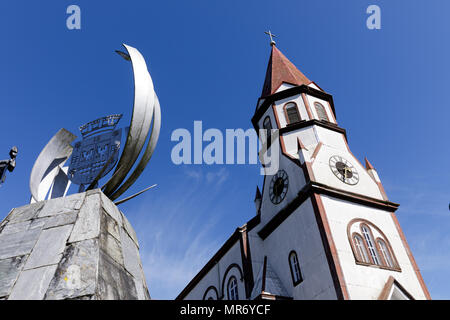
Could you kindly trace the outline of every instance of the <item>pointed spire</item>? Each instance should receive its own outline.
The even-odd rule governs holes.
[[[297,141],[297,145],[298,149],[297,152],[299,159],[299,160],[302,165],[306,162],[310,162],[310,160],[311,160],[307,149],[302,142],[298,136]]]
[[[255,197],[254,201],[256,210],[256,214],[260,214],[260,209],[262,201],[262,196],[258,186],[257,185]]]
[[[369,162],[367,158],[365,158],[365,162],[366,170],[375,170],[371,163]]]
[[[254,199],[255,201],[262,198],[258,185],[256,189],[255,199]]]
[[[308,150],[303,144],[300,138],[298,136],[297,141],[298,150],[302,149],[304,150]]]
[[[298,70],[294,64],[287,59],[275,45],[271,43],[271,54],[268,65],[265,79],[262,92],[261,97],[264,97],[273,94],[279,87],[283,82],[295,85],[310,84],[311,82],[302,72]]]

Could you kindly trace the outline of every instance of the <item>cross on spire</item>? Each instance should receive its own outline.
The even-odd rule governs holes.
[[[269,35],[270,39],[270,45],[272,46],[276,44],[276,42],[272,39],[277,36],[273,34],[272,34],[270,30],[268,31],[269,32],[265,31],[265,34]]]

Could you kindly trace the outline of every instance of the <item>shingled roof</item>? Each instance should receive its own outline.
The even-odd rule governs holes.
[[[278,48],[274,45],[272,45],[271,55],[269,60],[262,92],[261,97],[265,97],[270,95],[274,93],[280,87],[282,83],[286,83],[294,85],[307,85],[311,83],[311,82],[293,63],[288,60]]]

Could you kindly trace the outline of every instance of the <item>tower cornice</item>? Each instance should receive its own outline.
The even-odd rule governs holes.
[[[297,94],[305,93],[314,97],[328,101],[330,105],[334,116],[336,119],[336,115],[332,95],[327,93],[305,85],[300,85],[273,94],[269,96],[259,99],[257,108],[254,115],[251,120],[255,128],[258,129],[257,123],[258,121],[272,104],[273,102],[293,96]],[[259,102],[263,98],[264,100],[261,105]]]
[[[344,136],[347,140],[346,131],[346,130],[333,123],[330,122],[315,119],[311,120],[303,120],[294,124],[283,127],[279,130],[280,135],[288,132],[300,129],[306,127],[314,125],[320,126],[330,130],[335,131],[344,135]]]

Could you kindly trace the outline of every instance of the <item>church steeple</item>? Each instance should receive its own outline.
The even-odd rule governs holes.
[[[290,61],[284,55],[273,43],[271,46],[271,53],[267,69],[261,97],[265,97],[274,93],[280,87],[282,83],[286,83],[294,85],[307,85],[312,82]]]

